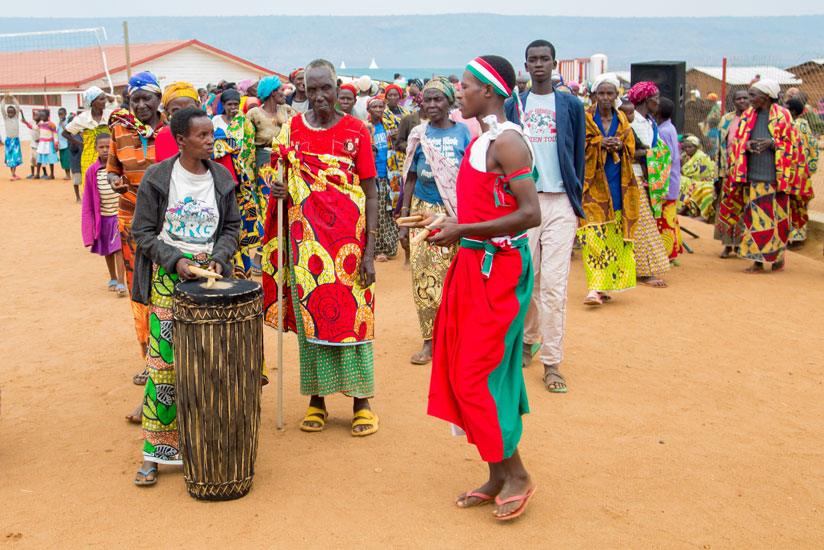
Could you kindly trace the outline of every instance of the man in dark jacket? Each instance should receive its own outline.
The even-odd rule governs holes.
[[[532,88],[520,95],[521,114],[513,99],[508,100],[506,107],[507,119],[522,124],[532,144],[537,175],[533,175],[536,182],[542,216],[542,225],[529,230],[529,244],[532,255],[535,277],[532,301],[526,317],[523,356],[524,368],[530,364],[537,344],[541,341],[539,357],[544,366],[543,380],[548,391],[555,393],[566,393],[566,383],[558,368],[563,358],[562,345],[564,333],[568,278],[571,254],[579,217],[585,217],[581,205],[584,176],[586,123],[583,104],[572,95],[553,89],[552,74],[557,65],[554,45],[544,40],[536,40],[527,47],[525,67],[531,76]]]

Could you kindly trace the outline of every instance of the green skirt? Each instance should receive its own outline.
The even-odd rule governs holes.
[[[355,345],[341,345],[335,346],[312,343],[307,340],[300,310],[296,308],[295,316],[300,360],[300,390],[302,395],[313,395],[324,396],[338,393],[357,398],[370,398],[374,396],[374,378],[373,347],[371,342]],[[297,285],[292,285],[292,299],[294,304],[299,304]],[[297,280],[293,265],[291,271],[291,280]]]
[[[636,265],[632,241],[624,241],[622,233],[622,211],[615,211],[616,220],[603,224],[587,226],[578,230],[578,236],[581,243],[588,286],[588,290],[604,292],[611,291],[619,291],[636,287]]]

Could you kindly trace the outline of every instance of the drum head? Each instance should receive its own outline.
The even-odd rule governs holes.
[[[206,279],[201,279],[179,283],[175,289],[175,299],[183,298],[200,305],[217,304],[228,304],[250,300],[259,295],[262,296],[262,287],[260,283],[250,280],[228,278],[215,280],[215,285],[211,288],[206,288]]]

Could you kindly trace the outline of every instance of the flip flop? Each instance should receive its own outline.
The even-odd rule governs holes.
[[[370,409],[362,409],[354,413],[351,435],[355,437],[362,437],[370,435],[378,431],[379,418]],[[358,432],[354,431],[354,428],[363,425],[370,425],[373,427],[366,430]]]
[[[520,495],[501,500],[499,496],[495,496],[495,502],[498,507],[508,503],[522,501],[521,505],[513,512],[505,516],[493,516],[498,520],[505,521],[514,519],[521,515],[525,510],[532,497],[537,489],[537,484],[534,484],[525,495]]]
[[[425,365],[431,363],[432,359],[431,354],[428,358],[424,359],[415,359],[421,354],[420,353],[413,355],[410,359],[410,363],[414,365]]]
[[[116,293],[118,297],[124,297],[128,294],[128,290],[125,284],[117,284],[116,287]]]
[[[154,485],[157,481],[157,470],[155,467],[151,467],[146,471],[138,470],[137,474],[141,474],[144,476],[144,480],[142,481],[135,478],[134,483],[138,486],[147,486]],[[145,479],[153,472],[155,472],[155,476],[150,480]]]
[[[667,288],[667,284],[661,278],[655,278],[650,280],[644,281],[637,281],[641,284],[653,288]],[[664,283],[661,285],[657,285],[653,283],[659,283],[657,282]]]
[[[118,285],[118,284],[117,280],[110,280],[107,284],[107,290],[110,292],[115,292]]]
[[[542,378],[544,385],[548,392],[553,393],[566,393],[567,391],[566,383],[565,379],[556,366],[548,372],[545,372]],[[548,387],[551,383],[555,386],[552,388]],[[558,387],[559,384],[563,384],[564,387]],[[550,376],[554,378],[553,380],[549,380]]]
[[[456,504],[459,508],[464,509],[473,507],[482,506],[492,503],[494,501],[494,497],[478,492],[472,491],[468,491],[463,495],[456,500]],[[463,502],[470,498],[475,498],[480,500],[481,502],[467,506],[462,506],[458,503]]]
[[[585,305],[598,306],[603,304],[602,298],[597,294],[594,295],[588,294],[585,299],[584,302]]]
[[[779,263],[777,262],[772,264],[771,269],[772,272],[779,272],[784,270],[786,266],[786,260],[781,260],[779,268],[775,266]]]
[[[328,416],[328,412],[322,409],[311,406],[308,409],[306,414],[300,425],[300,430],[307,432],[322,432],[325,428],[325,421]],[[316,422],[320,424],[320,426],[308,426],[306,422]]]

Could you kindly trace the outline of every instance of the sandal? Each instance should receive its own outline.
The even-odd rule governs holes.
[[[591,291],[586,297],[584,301],[584,305],[597,306],[602,305],[603,303],[602,299],[599,293],[595,291]]]
[[[117,284],[116,287],[116,293],[118,297],[124,297],[128,295],[128,290],[125,284]]]
[[[784,259],[781,260],[773,263],[771,267],[771,271],[776,272],[783,271],[785,267],[786,263]]]
[[[766,272],[766,271],[763,266],[758,267],[754,266],[750,266],[744,270],[745,275],[746,274],[761,274]]]
[[[474,507],[481,506],[492,503],[495,498],[480,492],[473,491],[469,491],[458,497],[456,501],[456,506],[463,509],[468,508]],[[475,498],[481,501],[474,504],[463,506],[459,503],[464,502],[471,498]]]
[[[387,262],[389,261],[387,255],[383,254],[379,254],[375,259],[376,262]]]
[[[307,432],[322,432],[325,428],[325,421],[328,416],[327,411],[313,406],[309,406],[307,413],[300,425],[300,430]],[[311,426],[307,424],[309,422],[316,422],[320,424],[320,426]]]
[[[378,431],[379,418],[370,409],[362,409],[355,412],[352,423],[352,428],[351,435],[355,437],[362,437],[370,435]],[[370,425],[373,427],[362,431],[356,432],[354,428],[362,425]]]
[[[567,389],[565,379],[558,369],[558,365],[553,365],[545,368],[545,372],[542,378],[546,388],[550,393],[566,393]],[[553,381],[549,379],[553,377]]]
[[[117,280],[110,280],[107,285],[107,290],[110,292],[115,292],[118,285],[118,284]]]
[[[522,354],[522,368],[528,367],[531,363],[535,355],[541,348],[541,343],[535,343],[530,346],[529,350],[523,349]]]
[[[638,283],[654,288],[666,288],[667,284],[662,279],[655,277],[650,277],[643,280],[641,279],[636,280]]]
[[[513,519],[521,515],[525,510],[532,497],[537,489],[537,484],[530,487],[530,488],[525,495],[514,496],[506,499],[501,499],[497,495],[495,498],[495,502],[498,507],[511,502],[521,501],[521,505],[516,510],[509,514],[504,516],[494,516],[496,519],[504,521]]]
[[[133,383],[136,385],[145,385],[148,378],[148,372],[146,368],[141,372],[133,377]]]
[[[425,365],[431,363],[432,359],[432,355],[426,356],[422,356],[420,352],[410,357],[410,363],[414,365]]]
[[[137,474],[141,474],[144,476],[144,480],[140,480],[136,477],[134,481],[135,485],[140,486],[147,486],[154,485],[157,481],[157,468],[152,467],[145,471],[139,469]],[[154,471],[155,475],[150,479],[148,479],[149,475],[153,473]]]

